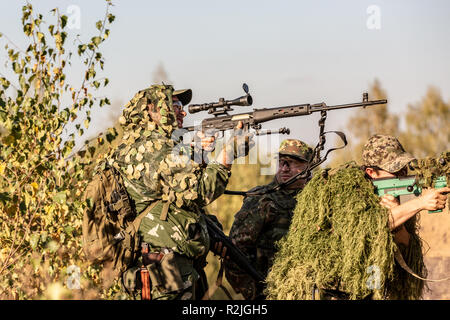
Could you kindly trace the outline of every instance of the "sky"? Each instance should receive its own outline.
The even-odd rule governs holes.
[[[234,112],[246,112],[256,108],[324,102],[330,105],[361,101],[362,95],[377,78],[388,95],[389,110],[399,115],[407,110],[408,104],[419,102],[431,84],[440,89],[445,101],[450,101],[450,0],[398,0],[394,1],[366,0],[267,1],[263,0],[193,1],[137,1],[113,0],[112,13],[116,16],[109,39],[104,43],[101,51],[106,59],[104,75],[109,78],[110,84],[100,93],[109,97],[111,101],[124,104],[138,91],[151,85],[153,74],[159,64],[163,65],[172,84],[177,88],[190,88],[194,91],[192,103],[214,102],[223,97],[230,100],[243,95],[242,83],[248,83],[253,100],[252,107],[236,107]],[[95,32],[95,22],[104,16],[105,1],[67,0],[41,0],[31,2],[37,10],[45,15],[56,6],[70,17],[69,8],[77,7],[79,25],[68,31],[88,40]],[[266,129],[276,129],[287,125],[291,130],[291,134],[280,138],[298,138],[312,145],[318,142],[318,126],[319,114],[306,117],[278,120],[262,125]],[[22,1],[1,1],[0,20],[0,31],[19,46],[24,45],[20,22]],[[329,111],[326,125],[327,130],[345,129],[347,120],[355,110]],[[102,131],[111,125],[106,108],[96,108],[92,113],[93,120],[88,135]],[[185,125],[190,125],[208,115],[203,112],[185,118]],[[78,75],[81,66],[74,63],[71,75]],[[0,52],[1,65],[8,56]]]

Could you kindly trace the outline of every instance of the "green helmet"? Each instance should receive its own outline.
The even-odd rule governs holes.
[[[289,156],[305,161],[310,161],[312,157],[313,153],[313,149],[305,143],[299,140],[295,139],[285,139],[280,145],[278,154],[280,156],[285,155]]]
[[[392,136],[376,134],[370,138],[364,146],[362,154],[363,166],[373,166],[378,167],[390,173],[395,173],[402,169],[411,162],[415,158],[406,152],[398,139]]]

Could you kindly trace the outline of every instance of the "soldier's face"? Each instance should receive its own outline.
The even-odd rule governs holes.
[[[181,128],[183,127],[183,118],[188,114],[183,110],[183,106],[181,102],[182,101],[179,101],[177,97],[173,97],[173,104],[172,104],[178,127]],[[149,104],[148,108],[150,116],[152,120],[158,123],[160,122],[162,116],[161,115],[159,111],[159,108],[154,106],[153,104]]]
[[[307,168],[307,161],[298,160],[294,158],[285,156],[281,156],[278,163],[278,170],[276,174],[276,179],[277,177],[278,182],[284,182],[303,171]],[[294,183],[289,186],[290,189],[296,189],[302,187],[306,184],[306,179],[300,179]]]
[[[373,179],[389,178],[402,177],[406,176],[408,172],[406,167],[405,167],[399,171],[395,172],[396,173],[391,173],[387,171],[380,169],[370,168],[370,167],[365,169],[366,173]]]
[[[188,114],[183,110],[183,106],[181,102],[182,101],[179,101],[177,97],[173,97],[173,107],[175,114],[177,122],[179,128],[182,128],[183,126],[183,121],[184,117]]]

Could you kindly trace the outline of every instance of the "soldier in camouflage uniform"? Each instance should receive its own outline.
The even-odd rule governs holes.
[[[288,231],[296,201],[296,194],[302,190],[306,183],[306,179],[300,179],[287,188],[269,194],[245,197],[240,211],[235,215],[235,219],[230,231],[230,237],[237,247],[243,251],[261,274],[266,276],[273,262],[273,258],[276,251],[275,242],[282,238]],[[304,170],[313,154],[313,149],[300,140],[288,139],[281,143],[278,156],[278,170],[272,182],[267,185],[256,187],[249,191],[264,192],[285,181]],[[247,274],[231,261],[225,259],[226,278],[237,293],[241,293],[246,300],[263,299],[263,285],[254,281],[252,277]]]
[[[371,137],[364,146],[362,156],[363,164],[363,168],[367,176],[371,179],[401,177],[406,176],[409,163],[415,158],[406,152],[398,140],[393,136],[377,134]],[[419,212],[423,210],[435,210],[444,208],[447,197],[445,193],[450,192],[450,188],[428,189],[423,191],[421,196],[415,198],[400,205],[398,200],[391,195],[387,194],[382,197],[380,203],[390,210],[390,229],[394,232],[396,243],[408,246],[409,240],[409,234],[405,228],[404,223],[413,217]]]
[[[408,164],[416,158],[406,152],[397,138],[387,135],[376,134],[369,138],[363,148],[362,155],[362,168],[365,172],[367,178],[372,179],[404,177],[408,174]],[[434,210],[445,207],[446,196],[443,193],[450,191],[449,187],[448,188],[423,190],[422,195],[404,203],[400,204],[398,199],[388,194],[381,197],[380,204],[388,209],[390,217],[389,222],[389,227],[394,236],[394,241],[398,246],[402,254],[405,255],[409,249],[411,242],[411,235],[404,225],[418,213],[423,210]],[[319,291],[319,298],[323,300],[347,300],[349,296],[348,293],[337,290],[330,290],[322,288]],[[371,299],[373,295],[369,295],[363,299]],[[414,241],[422,241],[419,239],[414,239]],[[419,282],[422,287],[424,282]],[[426,273],[425,268],[422,272]]]
[[[390,178],[397,178],[407,176],[409,163],[415,159],[415,158],[406,152],[397,138],[387,135],[376,134],[369,138],[363,148],[362,155],[362,168],[365,172],[367,178],[371,179]],[[420,196],[400,204],[398,199],[388,194],[381,197],[380,204],[389,210],[389,228],[394,235],[394,241],[398,246],[402,255],[407,254],[411,244],[411,235],[405,226],[408,222],[412,222],[412,229],[416,223],[413,220],[416,214],[423,210],[431,210],[442,209],[445,205],[446,197],[443,193],[450,191],[450,187],[449,188],[435,189],[424,190]],[[348,299],[348,294],[344,292],[335,290],[320,290],[320,298],[325,300]],[[422,241],[416,236],[412,240],[417,241]],[[422,272],[427,273],[424,265]],[[364,299],[372,299],[370,295]],[[424,286],[423,281],[419,285]]]
[[[236,150],[228,148],[221,152],[217,162],[213,161],[203,167],[191,160],[188,152],[178,139],[175,130],[182,127],[183,119],[186,114],[181,107],[189,102],[191,94],[190,90],[174,92],[171,85],[154,85],[147,89],[139,91],[126,106],[119,121],[124,130],[122,143],[108,156],[108,164],[118,169],[122,176],[126,187],[138,214],[146,210],[150,210],[142,219],[138,232],[145,249],[148,253],[143,254],[140,263],[147,266],[151,281],[151,299],[201,299],[198,283],[209,247],[209,238],[205,222],[200,209],[212,202],[224,192],[229,179],[232,157],[236,155]],[[135,267],[126,272],[124,276],[128,282],[130,276],[136,275],[139,268]]]

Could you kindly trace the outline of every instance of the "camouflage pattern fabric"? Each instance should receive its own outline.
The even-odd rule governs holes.
[[[292,216],[296,203],[295,197],[299,190],[278,190],[280,191],[260,196],[252,196],[245,198],[242,207],[235,216],[235,219],[230,231],[230,236],[236,243],[237,247],[243,251],[254,265],[259,272],[266,276],[273,262],[274,255],[277,250],[275,243],[283,237],[288,232]],[[231,261],[225,260],[225,264],[226,278],[236,291],[241,293],[246,300],[250,300],[263,298],[263,293],[264,287],[258,284],[247,274]],[[269,185],[255,187],[250,191],[265,191],[274,187],[277,183],[276,178]]]
[[[300,160],[307,161],[308,161],[312,158],[313,154],[313,149],[305,143],[299,140],[295,139],[285,139],[280,145],[279,152],[279,156],[284,155],[291,156]]]
[[[410,161],[414,160],[414,157],[407,153],[397,138],[387,135],[382,135],[378,134],[371,137],[364,146],[362,154],[363,164],[365,166],[376,166],[388,172],[393,173],[397,172],[407,165]]]
[[[169,85],[154,85],[149,88],[138,92],[126,106],[119,120],[124,130],[123,140],[116,149],[112,150],[108,158],[109,165],[116,167],[122,174],[127,190],[135,205],[137,213],[142,212],[148,205],[157,200],[162,200],[142,219],[139,230],[142,241],[148,243],[150,252],[172,251],[186,260],[178,259],[179,268],[184,282],[192,284],[199,279],[199,273],[195,270],[196,260],[203,260],[209,249],[209,239],[205,222],[200,213],[201,208],[212,202],[224,192],[231,172],[224,166],[215,162],[203,167],[191,160],[185,153],[180,155],[180,142],[176,137],[175,131],[177,124],[172,105],[173,88]],[[162,117],[159,124],[152,120],[148,112],[149,102],[158,107]],[[154,292],[159,299],[180,297],[180,292],[167,294]],[[164,208],[168,208],[166,220],[159,219]],[[186,290],[194,290],[188,285]]]

